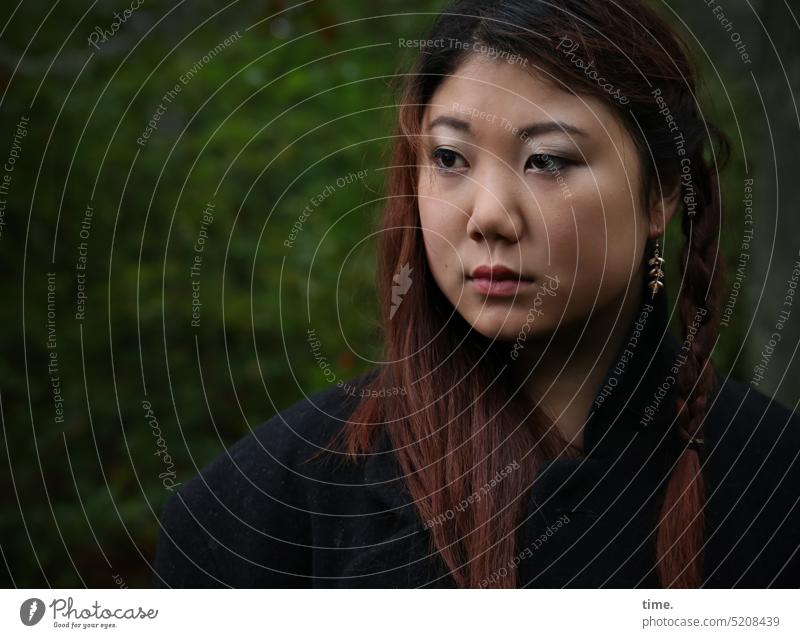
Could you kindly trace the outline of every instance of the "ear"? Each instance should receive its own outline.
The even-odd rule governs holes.
[[[663,232],[669,222],[678,210],[680,200],[681,188],[679,183],[674,189],[672,193],[663,195],[658,191],[654,192],[651,199],[653,203],[649,211],[649,229],[648,236],[652,239],[659,237]]]

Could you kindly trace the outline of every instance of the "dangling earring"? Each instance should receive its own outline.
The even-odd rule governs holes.
[[[656,241],[653,254],[653,257],[649,259],[648,264],[652,267],[648,274],[652,278],[648,285],[652,292],[651,295],[651,299],[655,297],[658,292],[664,285],[661,280],[664,275],[662,268],[664,261],[659,252],[659,242],[657,239]]]

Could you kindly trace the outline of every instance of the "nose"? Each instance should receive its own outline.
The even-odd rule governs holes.
[[[525,187],[520,177],[509,167],[499,162],[475,176],[473,201],[467,225],[468,237],[477,242],[491,242],[504,241],[508,243],[516,243],[520,241],[525,229],[524,218],[522,214],[522,200]]]

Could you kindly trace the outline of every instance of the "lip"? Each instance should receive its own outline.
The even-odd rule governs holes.
[[[507,267],[499,265],[491,266],[482,265],[475,269],[468,279],[472,285],[478,292],[488,296],[494,296],[503,297],[516,295],[521,290],[533,284],[532,278],[522,276],[515,271]]]
[[[515,271],[507,267],[500,265],[489,266],[487,265],[481,265],[474,270],[471,276],[473,279],[478,278],[484,278],[496,280],[505,280],[509,279],[522,280],[531,280],[527,277],[523,277]]]

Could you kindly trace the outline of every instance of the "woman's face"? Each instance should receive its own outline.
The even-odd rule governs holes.
[[[426,252],[434,278],[449,301],[478,332],[490,338],[513,341],[523,330],[528,338],[546,335],[560,326],[582,323],[591,314],[618,306],[626,294],[637,294],[643,274],[641,260],[647,236],[657,236],[659,219],[651,227],[648,214],[639,207],[640,166],[633,141],[603,101],[557,89],[533,77],[523,66],[473,56],[441,83],[428,106],[423,119],[423,150],[418,177],[418,202]],[[501,282],[502,275],[473,276],[476,268],[505,266],[519,276]]]

